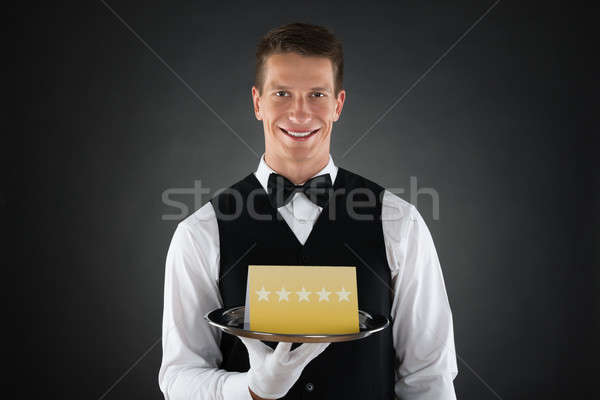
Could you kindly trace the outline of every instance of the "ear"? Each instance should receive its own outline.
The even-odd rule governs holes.
[[[255,116],[258,120],[262,120],[262,114],[260,106],[260,95],[259,90],[255,87],[257,86],[253,86],[252,89],[251,93],[255,115]]]
[[[333,121],[336,122],[339,120],[344,104],[346,96],[346,92],[342,89],[338,94],[336,100],[335,114],[334,115]]]

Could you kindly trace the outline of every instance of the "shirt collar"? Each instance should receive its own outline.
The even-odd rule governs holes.
[[[267,164],[264,159],[264,152],[260,159],[260,161],[257,170],[255,171],[255,175],[257,179],[263,187],[265,191],[268,191],[268,180],[270,173],[276,173],[276,171],[272,170]],[[327,165],[322,169],[310,178],[320,175],[329,173],[331,178],[332,184],[334,183],[337,174],[338,168],[334,163],[331,154],[329,154],[329,160]]]

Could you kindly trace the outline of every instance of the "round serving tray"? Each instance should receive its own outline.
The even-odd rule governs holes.
[[[287,334],[281,334],[266,332],[255,331],[244,329],[244,305],[227,309],[223,308],[213,310],[204,316],[208,323],[232,335],[257,339],[265,341],[279,342],[308,343],[343,342],[361,339],[384,329],[389,325],[389,321],[385,316],[379,315],[375,315],[359,310],[359,332],[347,334],[305,334],[301,335]]]

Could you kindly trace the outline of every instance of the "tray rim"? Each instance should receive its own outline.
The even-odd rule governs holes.
[[[363,315],[367,318],[374,319],[373,315],[378,318],[385,320],[384,324],[376,328],[361,331],[356,333],[340,334],[293,334],[277,333],[247,330],[245,329],[221,324],[211,319],[211,315],[218,313],[222,314],[240,309],[245,309],[245,306],[236,306],[228,308],[221,307],[205,313],[204,318],[209,324],[220,329],[222,331],[240,337],[245,337],[268,341],[301,343],[310,342],[314,343],[325,342],[340,342],[358,340],[369,336],[385,329],[390,325],[390,321],[386,316],[372,313],[359,309],[358,313]]]

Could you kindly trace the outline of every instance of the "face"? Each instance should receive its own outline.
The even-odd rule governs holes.
[[[341,90],[336,97],[334,93],[334,77],[332,61],[325,57],[304,56],[294,53],[270,55],[264,66],[264,83],[260,94],[257,87],[252,88],[255,117],[263,122],[265,138],[265,151],[270,157],[297,162],[313,159],[324,159],[329,157],[330,140],[333,122],[339,119],[345,99],[345,91]]]

